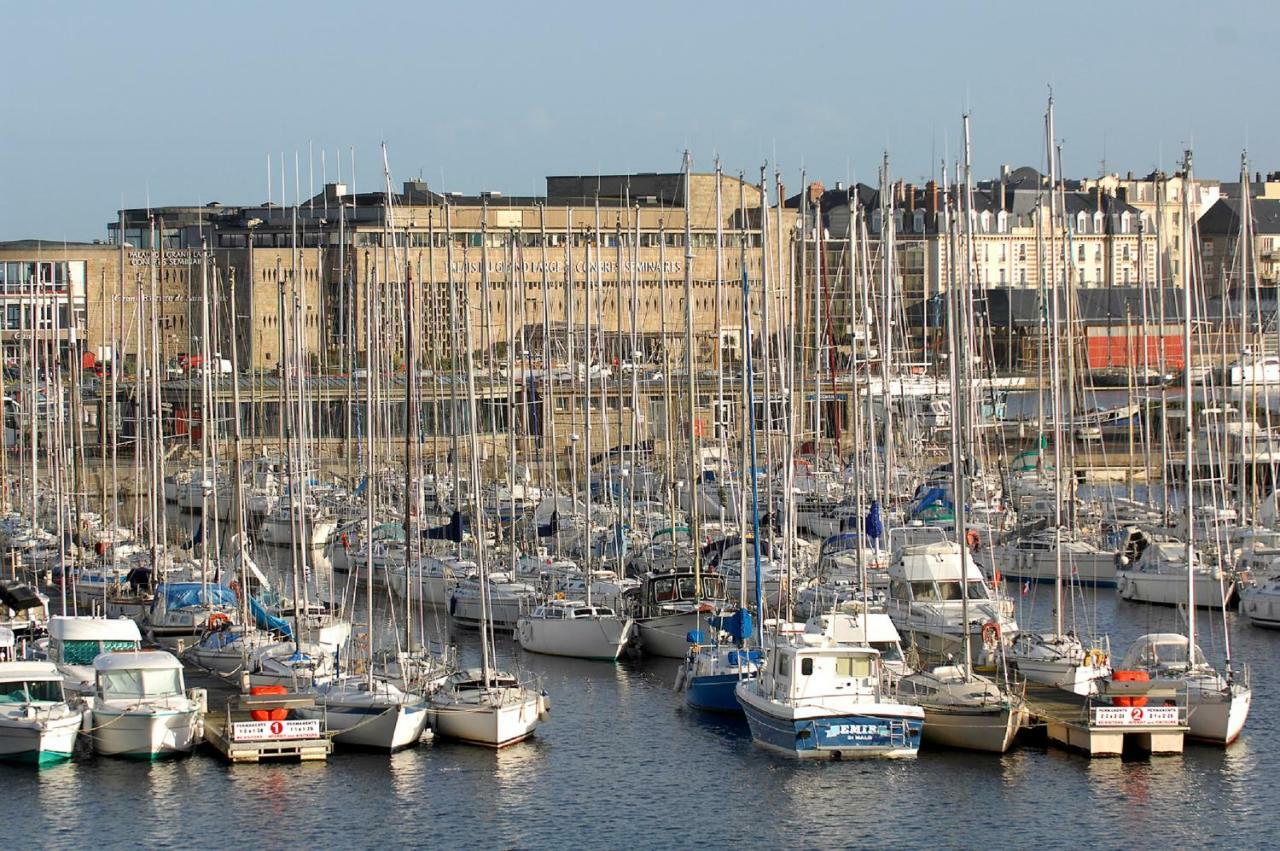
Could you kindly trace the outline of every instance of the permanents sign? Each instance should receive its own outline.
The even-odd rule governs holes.
[[[1141,707],[1116,707],[1094,707],[1094,725],[1110,727],[1137,726],[1179,726],[1179,709],[1175,706]]]
[[[320,720],[284,720],[282,721],[259,721],[237,722],[233,724],[233,740],[238,742],[257,741],[269,741],[293,739],[314,739],[320,737]]]

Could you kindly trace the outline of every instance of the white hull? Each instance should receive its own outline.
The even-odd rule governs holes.
[[[441,736],[487,747],[500,748],[522,741],[536,730],[542,708],[539,696],[529,690],[520,690],[520,697],[503,699],[495,706],[466,702],[456,703],[446,698],[433,702],[432,718],[435,731]]]
[[[419,742],[427,726],[430,711],[425,703],[396,704],[385,706],[355,706],[351,707],[333,706],[297,711],[300,717],[323,718],[336,743],[347,746],[392,751],[411,746]]]
[[[1027,721],[1026,710],[1022,706],[1005,706],[985,710],[970,710],[959,708],[933,708],[925,706],[924,740],[927,744],[952,748],[999,753],[1004,753],[1010,748],[1018,731]]]
[[[1098,680],[1109,675],[1110,669],[1105,666],[1096,666],[1057,660],[1025,658],[1010,656],[1010,662],[1015,665],[1019,673],[1028,681],[1053,686],[1085,697],[1096,692]]]
[[[421,579],[413,578],[413,598],[426,604],[438,607],[446,607],[454,582],[444,577],[436,576],[429,576]],[[393,593],[403,600],[406,596],[406,575],[404,571],[394,569],[390,574],[389,584]]]
[[[82,723],[80,714],[70,714],[63,718],[47,720],[33,719],[0,719],[0,761],[20,761],[42,764],[72,757]]]
[[[691,612],[644,619],[636,621],[642,649],[645,654],[665,658],[683,659],[687,655],[689,644],[687,637],[689,632],[697,628],[700,616]],[[701,616],[703,622],[707,616]]]
[[[1189,690],[1188,714],[1189,734],[1192,738],[1222,745],[1230,745],[1238,738],[1246,721],[1251,705],[1251,691],[1247,689],[1236,689],[1230,694],[1220,691],[1207,692],[1198,690],[1193,684]]]
[[[1188,600],[1188,584],[1186,575],[1131,572],[1117,573],[1117,592],[1121,598],[1127,601],[1171,606],[1186,605]],[[1234,582],[1205,574],[1195,577],[1195,600],[1197,608],[1223,608],[1225,596],[1229,601],[1234,591]]]
[[[1272,592],[1259,591],[1253,588],[1240,590],[1240,611],[1248,620],[1250,624],[1257,627],[1273,629],[1280,629],[1280,596]]]
[[[520,598],[505,598],[501,596],[491,599],[488,614],[494,629],[502,631],[514,631],[518,620],[525,611],[533,607],[533,600],[526,601]],[[455,593],[450,599],[449,608],[450,614],[455,623],[469,627],[478,627],[481,619],[481,605],[478,595],[459,595]]]
[[[121,711],[95,708],[92,713],[94,749],[101,755],[149,759],[190,753],[197,744],[201,717],[196,709],[181,711],[161,710],[155,711]]]
[[[549,619],[521,617],[517,625],[516,640],[526,650],[542,654],[595,660],[616,661],[632,630],[632,621],[626,618],[604,617],[565,619]]]

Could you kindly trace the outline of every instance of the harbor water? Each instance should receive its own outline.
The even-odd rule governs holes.
[[[754,748],[744,722],[689,710],[672,687],[677,664],[673,659],[607,664],[524,654],[510,639],[499,639],[502,663],[540,676],[552,702],[551,718],[531,740],[499,752],[439,741],[390,755],[338,750],[326,764],[226,765],[206,750],[186,759],[150,764],[89,757],[41,771],[2,766],[0,776],[14,821],[9,836],[24,847],[102,846],[357,847],[513,848],[746,846],[757,847],[973,846],[996,837],[1015,846],[1173,847],[1212,844],[1265,846],[1274,840],[1270,814],[1280,803],[1280,791],[1263,780],[1280,773],[1278,634],[1249,627],[1229,617],[1234,663],[1250,665],[1255,692],[1251,717],[1240,741],[1228,749],[1190,743],[1182,756],[1090,760],[1032,740],[1001,756],[923,748],[916,760],[799,764]],[[1110,635],[1117,655],[1140,633],[1180,629],[1177,611],[1119,602],[1110,588],[1076,599],[1076,616]],[[1049,586],[1010,589],[1020,604],[1019,620],[1034,628],[1048,621]],[[1200,613],[1201,644],[1211,659],[1222,660],[1222,620]],[[464,661],[478,653],[476,634],[455,630]]]

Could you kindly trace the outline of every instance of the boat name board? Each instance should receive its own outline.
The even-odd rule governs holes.
[[[1097,726],[1117,727],[1126,726],[1177,726],[1179,722],[1179,710],[1177,706],[1160,706],[1158,707],[1094,707],[1093,712],[1093,723]]]
[[[320,720],[307,720],[294,719],[290,720],[233,722],[232,739],[237,742],[252,741],[264,741],[290,739],[312,739],[321,737]]]

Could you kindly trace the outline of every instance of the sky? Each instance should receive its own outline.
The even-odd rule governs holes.
[[[974,174],[995,175],[1000,165],[1043,164],[1045,103],[1052,87],[1067,176],[1172,168],[1186,146],[1194,147],[1197,175],[1235,180],[1246,146],[1253,171],[1280,169],[1280,110],[1273,109],[1274,50],[1279,23],[1272,0],[1136,2],[815,2],[475,3],[371,2],[24,2],[0,3],[0,26],[6,33],[0,97],[6,116],[0,136],[0,239],[101,240],[120,206],[260,203],[267,199],[267,159],[273,158],[273,199],[279,201],[279,159],[285,158],[289,202],[295,195],[295,156],[302,198],[338,174],[350,185],[352,155],[361,192],[383,187],[382,143],[386,148],[393,186],[418,177],[440,191],[541,194],[545,175],[677,170],[687,148],[697,171],[711,171],[717,154],[729,174],[780,170],[790,191],[804,180],[873,182],[885,151],[895,178],[924,181],[961,156],[961,115],[971,113]]]

